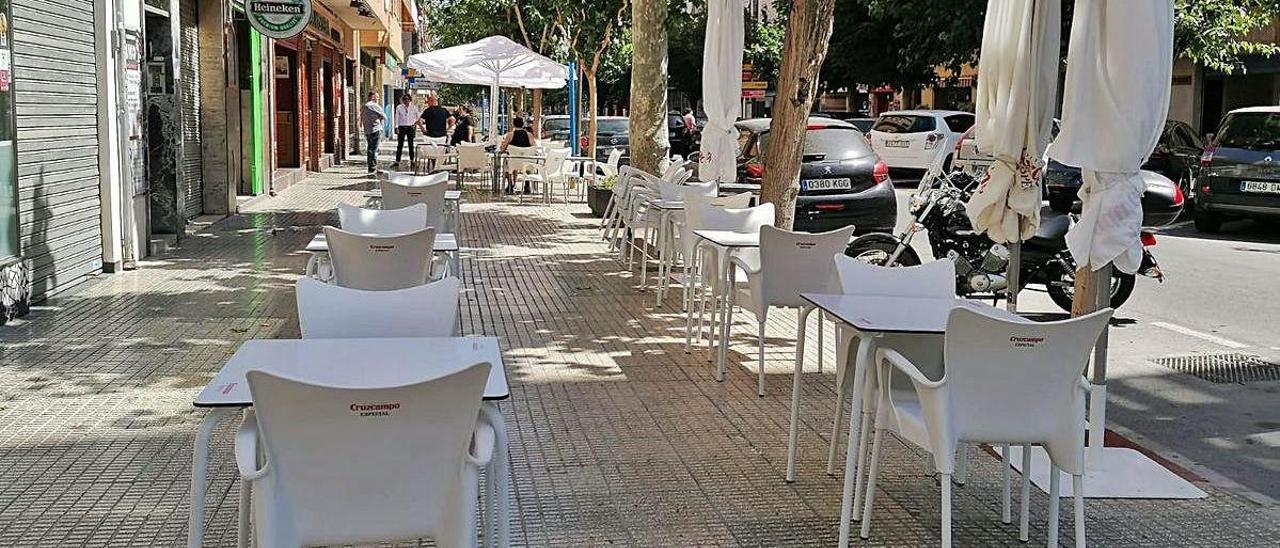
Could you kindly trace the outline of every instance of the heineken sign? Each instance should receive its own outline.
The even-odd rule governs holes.
[[[246,15],[253,28],[267,37],[278,39],[286,39],[300,34],[312,19],[312,9],[311,0],[248,0],[246,4]]]

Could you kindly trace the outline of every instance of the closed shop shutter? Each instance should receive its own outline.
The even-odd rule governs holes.
[[[102,263],[98,157],[97,82],[95,65],[93,0],[13,0],[14,49],[13,54],[17,139],[21,248],[32,269],[33,301],[84,279],[84,275],[100,271]]]
[[[203,194],[200,119],[200,95],[199,46],[197,11],[197,0],[181,0],[179,10],[182,101],[183,172],[180,187],[185,197],[184,210],[187,217],[191,218],[202,213]]]

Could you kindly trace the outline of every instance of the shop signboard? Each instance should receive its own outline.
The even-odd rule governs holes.
[[[313,10],[311,0],[247,0],[246,5],[246,16],[253,28],[265,36],[276,39],[285,39],[293,37],[302,32],[312,21]]]

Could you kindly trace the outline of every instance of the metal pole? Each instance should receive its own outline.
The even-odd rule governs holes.
[[[577,92],[576,88],[577,82],[577,67],[575,62],[568,62],[568,80],[567,85],[568,89],[569,117],[569,140],[571,152],[575,156],[579,155],[577,135],[578,133]]]

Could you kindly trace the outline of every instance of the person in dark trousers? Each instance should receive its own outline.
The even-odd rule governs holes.
[[[524,147],[530,147],[534,146],[534,139],[532,135],[524,126],[524,119],[520,117],[516,117],[512,119],[512,129],[505,135],[501,144],[501,151],[505,153],[509,146]],[[515,172],[506,173],[507,179],[507,193],[514,193]],[[527,195],[530,191],[529,182],[526,180],[524,191]]]
[[[428,108],[423,111],[421,115],[421,120],[424,127],[424,133],[427,138],[432,139],[443,139],[447,137],[449,126],[454,122],[447,109],[440,107],[438,97],[431,95],[427,97]]]
[[[367,94],[367,101],[361,111],[361,127],[366,137],[367,153],[367,165],[368,173],[375,173],[377,169],[376,157],[382,130],[382,126],[386,118],[381,105],[377,102],[378,95],[375,91]]]
[[[412,96],[406,93],[401,97],[401,104],[396,106],[394,113],[394,120],[397,131],[396,162],[398,165],[402,160],[402,150],[407,141],[409,152],[409,157],[411,165],[415,160],[415,135],[419,120],[420,112],[412,102]]]
[[[455,121],[454,130],[450,139],[450,146],[456,146],[461,143],[467,143],[472,142],[473,123],[471,118],[469,109],[465,106],[459,106],[455,111],[454,117]]]

